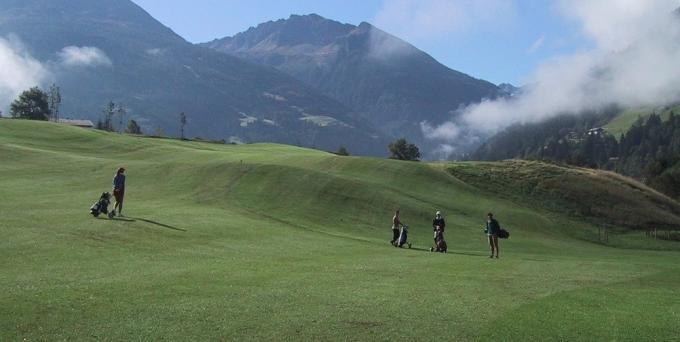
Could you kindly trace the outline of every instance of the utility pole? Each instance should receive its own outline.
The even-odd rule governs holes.
[[[50,87],[48,96],[49,98],[49,106],[51,117],[54,122],[59,122],[59,109],[61,101],[62,101],[60,93],[60,88],[53,83]]]
[[[186,125],[187,122],[185,113],[183,112],[181,113],[180,114],[181,133],[181,140],[184,140],[185,138],[184,133],[184,129]]]
[[[119,125],[118,130],[121,135],[123,131],[123,121],[126,110],[121,104],[119,104],[116,110],[117,115],[118,113],[119,119]]]

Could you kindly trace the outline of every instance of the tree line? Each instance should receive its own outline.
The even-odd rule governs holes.
[[[60,118],[60,106],[62,99],[59,87],[54,84],[46,91],[45,91],[36,86],[22,92],[17,97],[10,105],[10,117],[17,119],[21,119],[59,122]],[[94,128],[106,131],[141,135],[144,134],[141,127],[136,120],[132,119],[125,121],[126,116],[130,111],[122,104],[111,101],[105,105],[105,106],[99,119]],[[184,133],[187,122],[187,117],[185,113],[181,113],[179,119],[181,130],[181,139],[184,139]],[[157,135],[162,135],[160,128],[156,130]]]
[[[667,120],[662,120],[661,116],[655,113],[646,118],[639,118],[628,131],[617,138],[605,131],[592,128],[611,119],[611,115],[588,116],[584,117],[566,116],[552,119],[540,124],[526,125],[518,125],[507,129],[478,149],[470,158],[480,160],[497,160],[515,158],[547,160],[578,166],[609,170],[633,177],[674,198],[680,198],[680,116],[671,111]]]
[[[59,121],[59,107],[61,103],[60,88],[53,84],[48,91],[44,91],[37,87],[31,88],[21,93],[12,103],[10,107],[10,114],[14,119],[45,120]],[[125,116],[130,111],[122,104],[109,101],[103,109],[102,115],[95,125],[96,129],[106,131],[133,134],[144,134],[139,124],[133,119],[129,119],[124,127]],[[417,145],[408,142],[405,138],[400,138],[389,144],[390,159],[417,161],[422,157]],[[185,140],[185,129],[188,122],[186,113],[182,112],[179,116],[180,139]],[[342,145],[335,154],[348,157],[349,151]],[[154,135],[163,136],[162,131],[159,127]]]

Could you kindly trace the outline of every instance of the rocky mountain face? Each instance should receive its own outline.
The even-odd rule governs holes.
[[[231,37],[215,40],[202,45],[229,55],[236,56],[263,65],[272,66],[296,78],[353,109],[387,135],[407,138],[426,148],[431,142],[422,134],[421,123],[426,122],[435,125],[451,119],[460,107],[484,99],[503,95],[499,88],[493,84],[451,69],[443,65],[427,54],[411,45],[367,23],[362,23],[358,26],[340,23],[313,14],[302,16],[294,15],[287,19],[264,23]]]

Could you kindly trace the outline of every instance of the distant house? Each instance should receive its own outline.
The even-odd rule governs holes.
[[[568,133],[566,137],[566,140],[573,143],[577,143],[583,140],[581,136],[578,132],[572,131]]]
[[[596,127],[598,128],[593,128],[588,130],[587,135],[592,136],[600,136],[604,134],[605,133],[605,129],[601,127]]]
[[[89,120],[73,119],[59,119],[58,122],[64,124],[78,127],[87,128],[94,128],[94,126],[93,122]]]

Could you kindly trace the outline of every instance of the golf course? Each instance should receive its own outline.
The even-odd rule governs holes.
[[[289,340],[293,341],[386,340],[640,341],[645,340],[667,341],[680,339],[680,242],[650,238],[641,229],[651,221],[671,225],[680,223],[680,204],[636,182],[611,173],[527,161],[435,163],[343,156],[299,147],[271,144],[234,145],[125,135],[44,122],[0,118],[0,341],[81,340]],[[88,210],[104,191],[110,191],[115,170],[122,165],[127,169],[124,217],[92,217]],[[500,259],[489,259],[488,242],[483,231],[486,213],[492,211],[511,237],[500,241]],[[392,214],[398,208],[410,234],[411,250],[390,246]],[[440,209],[446,220],[447,253],[431,253],[433,215]],[[599,238],[603,226],[611,232],[606,243]]]

